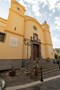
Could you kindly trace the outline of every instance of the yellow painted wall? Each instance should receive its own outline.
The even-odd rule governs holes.
[[[41,52],[43,59],[46,59],[46,49],[45,44],[41,44]]]
[[[25,44],[24,46],[23,55],[23,59],[27,59],[27,46]],[[29,60],[31,57],[31,46],[28,46],[28,58]]]
[[[5,43],[0,42],[0,51],[1,49],[0,55],[0,59],[23,59],[21,58],[26,59],[27,57],[27,47],[28,46],[24,45],[23,40],[24,36],[27,40],[30,40],[30,37],[34,35],[32,34],[35,33],[38,35],[38,39],[42,40],[41,41],[41,53],[43,58],[45,59],[49,57],[50,58],[54,58],[52,54],[53,52],[53,48],[50,34],[49,25],[47,23],[43,23],[42,25],[34,18],[27,16],[23,15],[25,14],[25,8],[17,2],[14,0],[12,0],[11,4],[11,8],[9,10],[9,14],[8,19],[7,21],[2,19],[0,19],[0,30],[1,32],[5,32],[6,34],[6,38]],[[17,47],[11,46],[10,43],[10,38],[12,37],[16,38],[18,39],[18,43]],[[29,45],[28,52],[29,50],[28,54],[28,58],[30,58],[31,54],[31,48]],[[35,30],[34,31],[33,26],[36,26],[37,28],[37,30]],[[19,9],[19,10],[17,9],[18,7]],[[48,30],[47,28],[48,26]],[[16,27],[16,31],[15,29]]]
[[[24,16],[25,12],[26,11],[24,6],[23,6],[17,2],[15,1],[17,0],[13,1],[15,0],[12,0],[11,5],[11,9],[17,13],[23,16]],[[19,7],[19,11],[18,9]]]
[[[14,11],[10,10],[9,18],[8,19],[6,27],[6,30],[19,34],[23,35],[24,33],[24,17],[21,16],[15,13]],[[16,31],[15,29],[16,27]]]
[[[52,45],[51,37],[50,32],[45,31],[46,33],[46,42],[47,44],[51,44]]]
[[[6,20],[2,18],[0,18],[0,32],[4,32],[7,20]]]
[[[22,50],[23,44],[22,46],[23,42],[23,37],[19,36],[9,33],[5,32],[6,34],[6,38],[5,43],[0,42],[0,51],[1,49],[0,55],[0,59],[21,59],[22,57]],[[18,39],[18,43],[17,47],[11,46],[10,43],[11,37],[17,38]]]
[[[41,29],[41,25],[38,24],[36,20],[34,22],[33,18],[27,18],[29,19],[25,19],[25,37],[29,39],[30,39],[31,35],[32,37],[34,32],[35,33],[37,34],[39,39],[40,39],[42,43],[44,42],[43,35],[43,30]],[[37,28],[37,30],[34,30],[33,26],[36,26]]]
[[[11,7],[9,11],[8,21],[7,19],[6,23],[4,27],[4,24],[5,23],[4,20],[3,21],[4,22],[3,25],[2,22],[1,23],[0,25],[2,25],[3,29],[6,34],[6,39],[4,43],[0,42],[0,51],[1,49],[0,55],[0,59],[22,59],[23,43],[23,39],[24,31],[24,16],[22,16],[23,12],[24,11],[25,12],[25,10],[23,10],[23,8],[21,6],[22,5],[18,6],[20,5],[18,3],[12,2]],[[17,41],[18,44],[17,47],[13,46],[10,45],[11,36],[13,38],[17,38],[18,39],[18,43]],[[19,8],[20,7],[21,7],[21,12],[20,10],[19,13],[20,11],[20,15],[15,7],[16,6],[16,4]],[[16,26],[16,31],[15,29]]]
[[[0,17],[0,22],[2,22],[6,24],[7,20],[4,19]]]
[[[34,18],[26,16],[25,21],[25,32],[24,37],[28,39],[30,39],[31,35],[33,38],[33,33],[36,33],[38,36],[38,40],[39,38],[42,44],[41,45],[41,53],[43,58],[46,58],[45,51],[44,39],[43,35],[43,31],[40,24],[37,22],[38,21],[34,19]],[[36,26],[37,28],[37,30],[34,30],[33,26]],[[30,50],[29,52],[31,52]],[[25,51],[26,51],[26,50],[25,49]]]
[[[46,45],[46,58],[54,58],[54,53],[53,49],[51,45]]]
[[[43,28],[44,34],[43,32],[44,38],[45,48],[46,58],[54,58],[54,55],[52,43],[50,32],[50,29],[47,23],[45,21],[42,25],[42,30]]]

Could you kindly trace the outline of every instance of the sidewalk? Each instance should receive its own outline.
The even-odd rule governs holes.
[[[21,89],[16,89],[19,90],[60,90],[60,78],[59,78],[57,79],[56,79],[42,83],[29,88]]]
[[[53,80],[42,83],[28,88],[22,89],[16,89],[19,90],[60,90],[60,78]]]
[[[44,79],[44,82],[37,81],[35,82],[29,83],[22,85],[11,87],[6,88],[5,90],[60,90],[60,75],[50,78]]]
[[[39,80],[38,78],[36,79],[32,78],[32,80],[30,75],[28,75],[30,74],[26,75],[26,70],[17,70],[16,72],[16,76],[10,77],[8,74],[8,72],[4,73],[2,73],[2,77],[5,81],[6,85],[5,87],[11,87],[19,85],[23,85],[24,84],[33,82]]]
[[[16,71],[16,76],[13,77],[11,77],[8,75],[8,72],[5,73],[2,73],[2,77],[5,81],[6,82],[5,90],[21,90],[22,89],[22,90],[35,90],[35,89],[33,89],[34,87],[33,86],[39,84],[42,85],[42,87],[45,87],[46,86],[46,88],[47,88],[47,86],[49,86],[50,84],[49,84],[50,82],[52,83],[53,82],[53,84],[50,85],[53,85],[53,86],[50,87],[56,87],[57,84],[56,83],[59,81],[58,86],[60,84],[60,75],[56,76],[47,79],[44,79],[44,82],[43,83],[40,80],[41,77],[40,76],[38,78],[35,79],[33,78],[31,80],[30,75],[26,75],[26,71],[25,70],[18,70]],[[51,79],[56,79],[56,81]],[[45,89],[40,89],[40,90],[45,90]],[[46,90],[51,90],[51,89],[46,89]],[[55,90],[60,90],[60,89],[55,89]],[[47,83],[47,86],[45,85]],[[39,89],[36,89],[36,90],[39,90]],[[54,90],[53,88],[52,90]],[[39,88],[40,88],[41,86]],[[30,89],[30,88],[32,88]],[[59,79],[58,78],[59,78]],[[51,80],[51,81],[50,80]],[[52,81],[52,82],[51,82]],[[44,83],[45,83],[45,84]],[[55,84],[56,84],[56,85]],[[55,85],[55,86],[54,85]],[[31,87],[32,86],[32,87]],[[23,87],[24,87],[24,88]],[[26,87],[26,88],[25,88]],[[29,87],[30,87],[30,88]],[[23,88],[23,89],[22,88]]]

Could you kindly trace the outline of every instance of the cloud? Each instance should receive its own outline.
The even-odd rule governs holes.
[[[11,2],[11,0],[3,0],[6,1]]]
[[[60,9],[60,3],[57,3],[56,7],[59,11]]]
[[[35,16],[40,17],[42,16],[42,14],[40,10],[41,8],[41,4],[43,9],[45,6],[48,6],[49,10],[50,10],[54,13],[56,11],[56,7],[59,11],[60,7],[60,5],[59,0],[20,0],[23,5],[24,5],[24,2],[26,2],[30,5],[32,5],[32,12],[33,12]],[[27,10],[27,7],[26,8]],[[50,13],[50,15],[51,15],[51,14]]]
[[[53,13],[51,13],[50,12],[49,17],[52,17]]]
[[[53,47],[57,48],[58,46],[60,49],[60,40],[58,38],[54,37],[52,38],[53,46]]]
[[[53,47],[58,48],[60,48],[60,38],[59,40],[60,36],[60,31],[58,30],[53,30],[53,32],[51,32],[52,36],[52,39]]]
[[[55,9],[58,8],[59,2],[59,0],[46,0],[48,4],[49,9],[53,11],[54,13],[55,11]]]
[[[38,3],[39,5],[38,1],[39,3],[39,0],[23,0],[26,2],[30,4],[37,4]]]
[[[19,3],[23,5],[24,7],[25,5],[25,4],[23,0],[19,0]]]
[[[35,4],[32,6],[32,10],[35,16],[40,17],[42,16],[39,10],[39,8],[40,10],[39,5]]]
[[[32,12],[33,12],[35,16],[39,17],[43,16],[42,15],[40,11],[40,7],[41,9],[40,4],[41,4],[40,0],[23,0],[25,1],[29,4],[33,5],[32,6],[31,9],[32,7]]]
[[[55,17],[55,29],[60,29],[60,15],[59,17]]]
[[[41,13],[39,11],[40,7],[39,4],[39,0],[19,0],[19,3],[23,5],[24,7],[25,5],[26,10],[27,10],[29,11],[27,11],[28,15],[31,15],[31,13],[28,13],[31,12],[30,10],[28,10],[28,5],[29,4],[29,7],[31,4],[32,8],[31,6],[32,9],[32,13],[33,12],[35,16],[40,17],[41,17]],[[26,2],[28,3],[26,6],[25,2]]]
[[[20,3],[25,6],[25,3],[23,2],[27,2],[27,3],[32,5],[37,5],[37,7],[35,7],[35,9],[39,6],[40,9],[40,5],[43,4],[42,7],[46,6],[47,5],[49,9],[53,11],[54,13],[56,8],[59,10],[60,10],[60,5],[59,0],[19,0],[19,4]],[[4,0],[7,1],[11,2],[11,0]],[[1,1],[2,0],[0,0],[0,1]],[[16,0],[16,1],[17,1],[18,0]],[[35,6],[33,6],[33,7],[34,7]],[[39,16],[39,15],[38,14],[38,16]]]
[[[54,11],[54,9],[60,7],[59,0],[23,0],[26,2],[33,5],[35,4],[37,5],[41,4],[40,5],[43,3],[43,7],[44,6],[48,5],[49,9]],[[57,6],[56,7],[56,5],[57,5]]]

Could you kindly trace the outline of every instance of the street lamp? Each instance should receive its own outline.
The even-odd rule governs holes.
[[[40,67],[41,79],[40,79],[43,83],[43,77],[42,66],[42,55],[40,61],[41,65],[40,63]]]
[[[43,83],[43,76],[42,65],[42,56],[39,56],[40,62],[40,71],[41,79],[40,79]],[[39,44],[41,44],[40,39],[38,40]]]
[[[23,40],[24,43],[27,47],[27,62],[28,60],[28,48],[30,45],[30,41],[28,41],[25,37]],[[28,61],[27,63],[27,71],[28,69]]]

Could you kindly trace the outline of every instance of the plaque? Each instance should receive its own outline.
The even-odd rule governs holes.
[[[18,38],[16,37],[10,37],[10,46],[14,47],[18,47]]]

